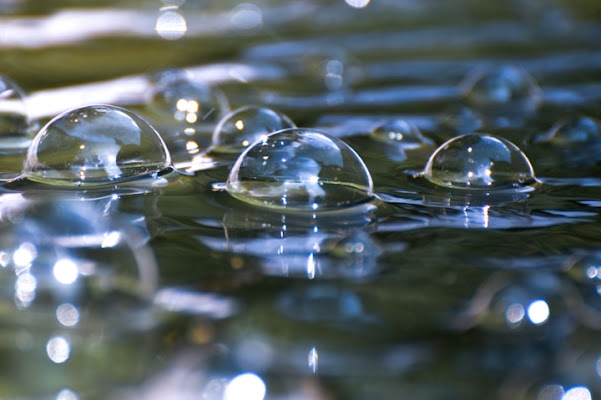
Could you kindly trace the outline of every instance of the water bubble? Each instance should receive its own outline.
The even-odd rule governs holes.
[[[315,130],[299,128],[292,128],[273,133],[247,149],[237,160],[231,171],[226,184],[226,189],[232,196],[250,203],[267,207],[314,211],[335,209],[364,202],[372,197],[372,179],[364,163],[354,150],[341,140]]]
[[[423,136],[419,129],[412,123],[402,119],[397,119],[392,121],[383,123],[371,131],[372,138],[385,142],[398,144],[405,150],[415,149],[426,145],[430,145],[434,144],[431,140]]]
[[[24,177],[44,183],[69,186],[96,185],[110,184],[158,172],[169,168],[171,164],[170,154],[158,133],[145,121],[133,113],[120,107],[105,105],[93,105],[68,111],[56,117],[40,130],[28,150],[22,173]]]
[[[598,142],[601,138],[601,121],[590,117],[582,116],[573,116],[562,120],[556,124],[545,134],[537,138],[536,141],[541,142],[548,142],[558,146],[569,146],[594,142]]]
[[[223,152],[228,152],[239,153],[246,148],[258,140],[263,139],[269,134],[284,129],[296,127],[293,121],[285,115],[276,111],[266,108],[255,106],[244,106],[233,111],[226,115],[220,120],[215,129],[212,138],[212,146]]]
[[[226,98],[221,91],[195,79],[184,71],[166,71],[159,76],[156,83],[150,91],[147,103],[149,108],[155,113],[157,120],[173,124],[177,123],[193,127],[199,124],[216,122],[229,108]]]
[[[530,74],[523,69],[513,66],[507,65],[493,68],[481,68],[474,71],[467,77],[463,84],[465,91],[465,96],[467,100],[477,106],[496,106],[506,104],[516,104],[527,105],[533,107],[538,105],[542,98],[540,88]]]
[[[536,182],[533,169],[528,159],[518,147],[505,139],[486,134],[474,134],[460,136],[447,141],[436,150],[430,158],[422,175],[434,184],[451,188],[466,189],[498,189],[521,188]]]

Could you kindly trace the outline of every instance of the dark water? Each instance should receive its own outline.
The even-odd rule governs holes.
[[[601,7],[594,1],[509,1],[505,2],[372,0],[365,8],[354,8],[343,1],[173,1],[92,2],[0,0],[0,71],[24,90],[0,86],[0,168],[5,181],[0,198],[0,399],[177,399],[490,399],[585,400],[601,397],[601,166]],[[297,126],[321,131],[343,140],[361,157],[373,180],[373,193],[365,190],[367,174],[347,150],[332,154],[327,147],[313,147],[263,182],[259,159],[242,164],[242,189],[233,196],[222,189],[241,150],[232,147],[224,131],[266,123],[249,113],[225,123],[223,115],[243,105],[264,106],[285,114]],[[140,133],[114,116],[96,129],[74,119],[95,118],[88,109],[56,128],[26,156],[32,138],[47,121],[68,109],[96,103],[119,105],[142,116],[158,130],[171,152],[170,162],[150,130]],[[480,140],[448,144],[439,159],[430,156],[446,141],[471,131],[500,137],[488,148]],[[285,208],[279,186],[290,176],[301,176],[301,188],[291,184]],[[84,169],[77,163],[85,147],[94,154]],[[274,145],[273,159],[296,156]],[[317,186],[311,176],[333,180]],[[95,166],[112,164],[93,176]]]

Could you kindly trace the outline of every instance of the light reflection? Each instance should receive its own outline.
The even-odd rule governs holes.
[[[316,261],[315,261],[313,253],[310,253],[310,254],[307,261],[307,275],[309,279],[313,279],[315,278],[316,270]]]
[[[364,8],[369,5],[369,4],[371,0],[345,0],[348,5],[354,8]]]
[[[226,387],[224,399],[227,400],[263,400],[266,393],[266,388],[265,384],[261,378],[255,374],[251,373],[243,373],[232,379]]]
[[[169,10],[161,14],[157,20],[155,27],[156,32],[163,38],[169,40],[177,40],[184,36],[188,29],[186,21],[182,14],[174,10]]]
[[[55,336],[48,341],[46,347],[48,357],[55,363],[63,363],[69,359],[70,353],[70,345],[69,341],[65,338],[61,336]]]
[[[232,11],[230,19],[231,24],[236,28],[249,30],[259,28],[263,25],[263,19],[262,12],[260,8],[254,4],[250,3],[243,3],[236,6]]]
[[[505,313],[505,317],[508,323],[515,325],[521,323],[525,315],[525,310],[522,304],[515,303],[508,306]]]
[[[34,300],[36,295],[37,281],[35,277],[31,273],[26,272],[19,275],[15,285],[16,299],[21,306],[26,307]]]
[[[4,251],[0,251],[0,264],[2,267],[6,267],[10,262],[10,256]]]
[[[577,386],[567,390],[561,399],[562,400],[592,400],[592,396],[588,388],[583,386]]]
[[[73,305],[68,303],[64,303],[57,307],[56,313],[57,319],[62,325],[67,326],[72,326],[76,325],[79,321],[79,312],[77,308]]]
[[[111,248],[116,246],[121,240],[121,233],[118,231],[112,231],[112,232],[105,234],[104,233],[104,238],[101,244],[101,248]]]
[[[533,324],[538,325],[544,324],[548,320],[550,312],[548,305],[544,300],[534,300],[528,307],[527,311],[528,317]]]
[[[64,389],[59,392],[59,393],[56,398],[56,400],[79,400],[79,398],[77,394],[71,390],[69,389]]]
[[[539,392],[535,400],[562,400],[564,393],[565,393],[563,388],[561,385],[551,384],[543,387]]]
[[[53,273],[55,277],[60,283],[67,284],[72,284],[77,278],[79,274],[79,270],[76,264],[72,260],[68,259],[61,259],[56,262],[53,269]]]
[[[20,245],[18,249],[14,252],[13,256],[13,260],[16,266],[21,267],[26,267],[30,265],[37,256],[37,250],[35,246],[29,242],[25,242]]]
[[[313,373],[316,373],[318,369],[319,356],[315,347],[313,347],[310,351],[308,357],[308,364],[311,369]]]

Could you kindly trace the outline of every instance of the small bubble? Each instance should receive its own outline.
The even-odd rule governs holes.
[[[431,140],[423,136],[419,129],[413,124],[402,119],[399,119],[381,124],[371,131],[372,137],[380,141],[398,144],[403,148],[408,150],[434,144]]]
[[[284,129],[296,127],[293,121],[285,115],[276,111],[266,108],[254,106],[244,106],[233,111],[223,117],[217,125],[214,131],[212,139],[212,146],[216,147],[219,151],[228,152],[239,153],[247,147],[259,140],[264,138],[269,134]]]
[[[541,91],[538,85],[529,73],[522,69],[517,67],[507,65],[493,68],[481,68],[476,70],[469,74],[463,84],[465,91],[465,96],[467,100],[477,106],[483,106],[500,105],[512,103],[533,106],[538,105],[542,99]]]
[[[24,93],[15,83],[5,76],[0,75],[0,136],[9,136],[27,133],[29,129],[29,120],[24,98]]]
[[[582,116],[572,116],[561,121],[554,125],[546,134],[540,136],[535,140],[538,142],[548,142],[555,145],[566,147],[581,144],[597,142],[601,139],[601,121],[590,117]]]
[[[226,189],[231,195],[241,200],[254,204],[268,207],[315,211],[320,210],[331,210],[367,201],[372,197],[372,179],[365,165],[358,155],[345,143],[341,140],[311,129],[293,128],[276,132],[257,142],[246,150],[238,159],[233,167],[227,180]]]
[[[119,107],[104,105],[94,105],[68,111],[56,117],[40,130],[28,150],[22,173],[22,176],[35,181],[56,185],[73,186],[113,184],[117,182],[158,172],[169,168],[171,164],[170,154],[160,136],[146,121],[129,111]]]
[[[159,120],[164,122],[183,124],[187,127],[203,123],[214,123],[229,109],[226,98],[221,91],[202,82],[195,80],[183,71],[174,71],[167,71],[160,74],[157,81],[149,93],[147,104]]]
[[[451,139],[440,146],[431,156],[422,175],[431,182],[444,187],[463,189],[492,189],[523,188],[536,182],[533,169],[528,159],[518,147],[505,139],[486,134],[468,134]]]

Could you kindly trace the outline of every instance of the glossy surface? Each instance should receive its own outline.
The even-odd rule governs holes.
[[[118,107],[106,105],[95,105],[69,111],[58,116],[41,129],[29,147],[21,176],[32,180],[53,185],[66,186],[108,185],[159,172],[168,168],[171,164],[170,154],[160,136],[147,122],[128,110]]]
[[[534,172],[529,160],[518,147],[505,139],[483,134],[469,134],[454,138],[444,143],[433,153],[425,167],[423,176],[433,183],[445,187],[461,189],[485,189],[490,190],[520,188],[535,183]]]
[[[233,196],[247,202],[268,207],[312,211],[332,210],[364,202],[370,199],[373,185],[369,172],[360,157],[346,144],[338,139],[310,129],[292,128],[270,134],[243,152],[231,169],[225,189]]]
[[[269,134],[280,130],[297,127],[293,121],[285,115],[276,111],[267,108],[255,106],[243,106],[225,115],[217,124],[212,137],[212,145],[215,150],[224,152],[239,153],[257,141],[264,138]]]

